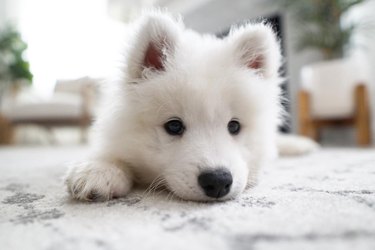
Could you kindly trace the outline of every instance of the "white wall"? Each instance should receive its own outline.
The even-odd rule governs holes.
[[[0,28],[6,23],[10,21],[14,22],[15,21],[16,21],[18,13],[17,9],[18,3],[19,0],[12,0],[14,1],[8,0],[0,0]]]
[[[11,21],[17,24],[23,38],[29,44],[25,55],[30,62],[30,67],[33,74],[33,88],[39,95],[47,97],[51,95],[57,79],[73,79],[86,76],[102,78],[112,74],[118,70],[118,66],[122,57],[122,41],[125,31],[124,24],[111,20],[107,15],[106,0],[1,0],[0,5],[5,5],[6,17],[7,21]]]
[[[0,28],[5,20],[6,10],[6,1],[4,0],[0,0]]]

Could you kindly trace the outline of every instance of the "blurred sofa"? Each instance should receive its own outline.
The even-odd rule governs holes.
[[[57,80],[53,94],[50,98],[42,98],[34,94],[30,91],[25,91],[12,98],[8,98],[2,105],[1,115],[3,120],[8,122],[13,130],[16,126],[29,124],[38,125],[48,129],[65,126],[75,126],[80,128],[81,132],[81,142],[87,141],[87,127],[90,125],[95,112],[95,106],[97,98],[97,87],[101,80],[88,77],[81,77],[83,78],[68,80]]]

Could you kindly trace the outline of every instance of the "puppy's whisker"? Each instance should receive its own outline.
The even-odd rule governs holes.
[[[177,201],[181,201],[182,199],[177,195],[175,193],[172,189],[170,192],[170,195],[168,195],[167,200],[168,202],[173,200]]]
[[[173,200],[176,196],[174,192],[170,190],[169,189],[169,193],[166,199],[167,201],[168,202]]]
[[[159,175],[153,180],[146,190],[145,190],[142,195],[144,199],[153,194],[154,194],[157,189],[164,185],[165,181],[164,177],[161,175]]]

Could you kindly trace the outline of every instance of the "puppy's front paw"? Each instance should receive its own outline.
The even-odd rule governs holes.
[[[132,184],[131,176],[114,164],[102,161],[92,161],[90,162],[85,162],[74,165],[70,168],[65,179],[68,191],[73,198],[80,200],[92,201],[103,200],[108,200],[112,198],[120,197],[125,195],[130,191]]]

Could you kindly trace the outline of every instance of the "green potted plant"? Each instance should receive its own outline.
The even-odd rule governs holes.
[[[357,30],[371,28],[371,24],[363,20],[360,22],[352,22],[346,25],[343,25],[343,18],[350,8],[365,1],[366,0],[282,0],[280,2],[283,7],[290,12],[296,21],[299,34],[296,45],[298,50],[311,49],[316,49],[321,52],[324,59],[328,60],[342,58],[345,52],[352,44],[352,36]]]
[[[28,85],[32,84],[32,80],[33,76],[30,71],[30,67],[29,63],[25,58],[25,52],[27,48],[27,44],[23,40],[20,34],[14,26],[9,24],[0,29],[0,100],[4,92],[10,88],[18,89],[21,85]]]

